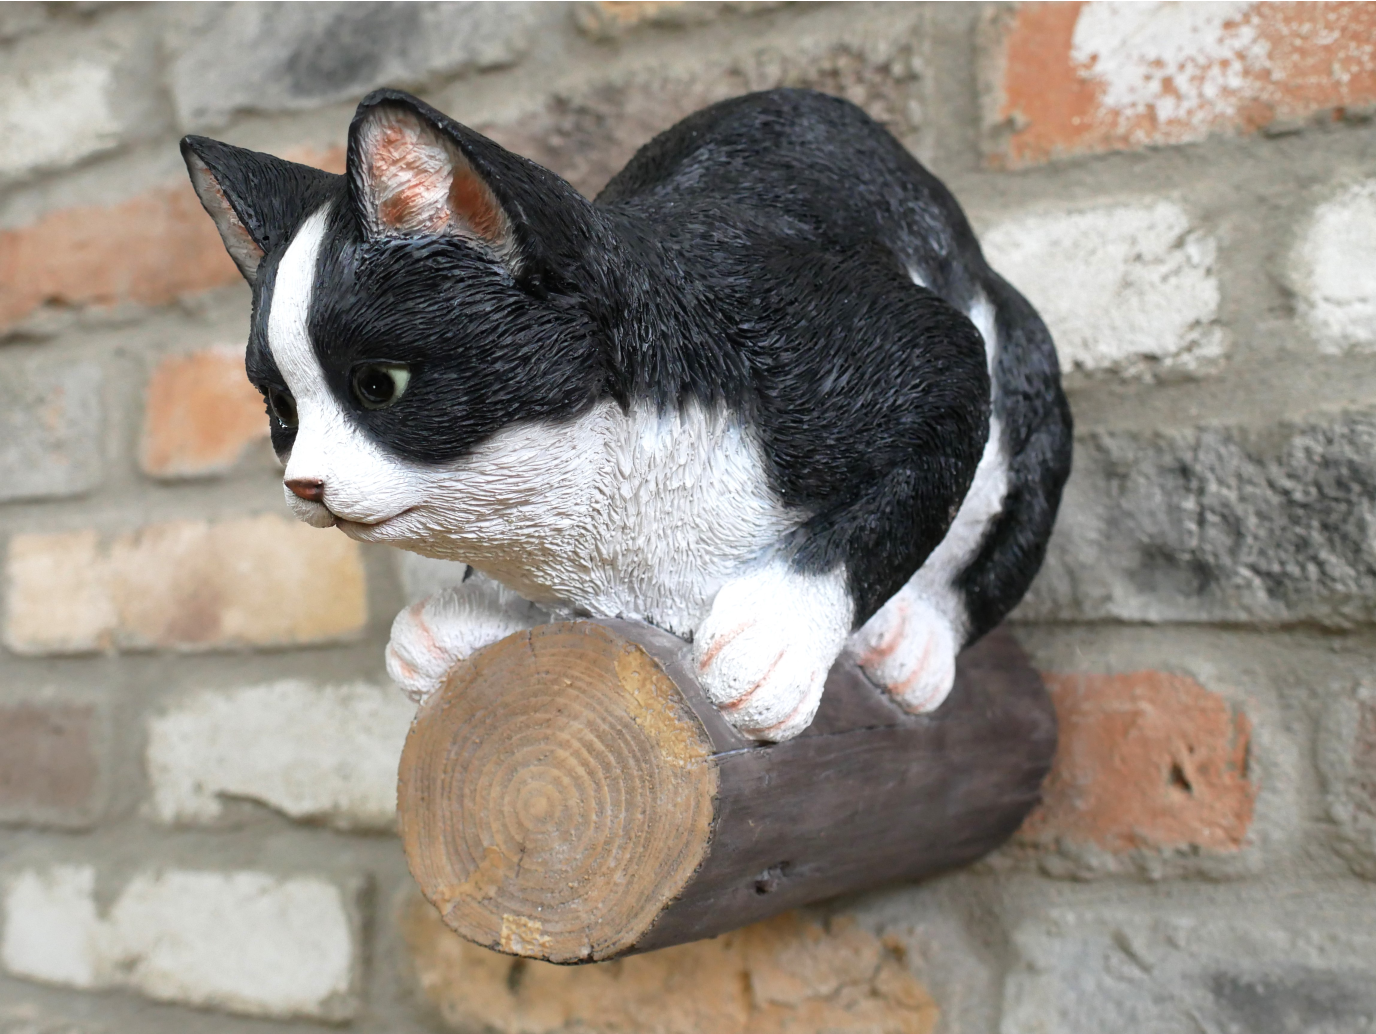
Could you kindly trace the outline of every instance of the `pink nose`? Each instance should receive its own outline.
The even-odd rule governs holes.
[[[324,483],[321,479],[309,478],[295,478],[285,480],[284,484],[295,495],[304,500],[318,503],[323,501],[324,489]]]

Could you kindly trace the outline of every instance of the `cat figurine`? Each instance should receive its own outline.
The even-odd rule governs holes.
[[[971,228],[951,194],[884,129],[849,102],[808,90],[781,89],[728,99],[690,116],[646,144],[591,203],[560,178],[399,90],[378,90],[361,102],[349,132],[346,173],[339,176],[196,136],[181,143],[194,187],[254,294],[246,373],[263,395],[291,509],[309,525],[466,564],[472,577],[408,608],[393,623],[387,672],[418,701],[436,689],[458,658],[550,617],[619,617],[647,622],[685,638],[705,692],[735,728],[758,741],[784,741],[808,727],[829,669],[845,650],[898,705],[914,714],[935,709],[952,688],[957,652],[997,624],[1023,595],[1041,562],[1071,462],[1071,421],[1052,340],[1033,307],[986,264]]]

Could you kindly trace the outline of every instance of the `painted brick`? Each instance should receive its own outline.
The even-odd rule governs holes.
[[[174,100],[184,128],[203,128],[221,124],[238,110],[273,111],[303,109],[359,97],[378,85],[415,87],[477,69],[491,69],[515,63],[527,52],[531,33],[545,20],[562,13],[535,5],[504,3],[318,3],[295,5],[226,4],[195,11],[177,36],[171,78]]]
[[[876,937],[842,915],[825,924],[793,912],[720,937],[608,963],[566,967],[507,957],[467,943],[447,929],[428,904],[416,898],[407,908],[401,921],[420,988],[452,1029],[487,1030],[505,1034],[549,1034],[575,1029],[610,1034],[780,1034],[824,1030],[841,1034],[931,1034],[941,1013],[927,990],[907,969],[898,942]]]
[[[1158,1032],[1215,1031],[1226,1034],[1287,1034],[1293,1032],[1352,1034],[1369,1030],[1376,1011],[1376,938],[1370,901],[1336,901],[1288,891],[1280,901],[1275,894],[1222,906],[1175,907],[1147,902],[1137,912],[1124,908],[1100,911],[1057,909],[1023,923],[1014,933],[1015,963],[1006,981],[1000,1034],[1100,1034],[1107,1032]]]
[[[17,0],[0,6],[0,42],[9,42],[31,34],[42,28],[49,19],[49,14],[44,3],[33,0]]]
[[[1369,532],[1376,520],[1376,413],[1350,411],[1258,428],[1220,426],[1169,432],[1101,432],[1078,439],[1075,464],[1043,569],[1017,614],[1020,619],[1062,621],[1096,620],[1282,623],[1306,621],[1342,628],[1376,619],[1376,547]]]
[[[574,4],[574,20],[579,30],[594,39],[603,41],[619,39],[634,31],[648,27],[676,29],[703,24],[729,14],[755,14],[779,8],[784,4],[770,0],[749,0],[745,2],[679,2],[667,0],[599,0]]]
[[[186,695],[149,720],[145,757],[154,813],[164,822],[207,822],[222,816],[227,799],[255,801],[302,821],[326,823],[341,829],[390,830],[394,826],[398,761],[415,708],[396,687],[367,685],[315,686],[296,681],[222,691],[201,691]]]
[[[1319,764],[1323,774],[1330,813],[1338,828],[1337,848],[1358,874],[1376,880],[1376,687],[1362,683],[1352,694],[1336,694],[1325,709],[1318,741]]]
[[[1153,850],[1236,852],[1246,845],[1258,786],[1248,777],[1251,724],[1222,698],[1191,679],[1158,671],[1140,671],[1116,675],[1050,674],[1046,678],[1058,716],[1059,740],[1055,761],[1043,789],[1044,802],[1029,818],[1018,835],[1023,842],[1050,846],[1061,841],[1089,845],[1116,854],[1142,849]]]
[[[181,296],[244,282],[188,182],[175,182],[111,205],[74,207],[48,212],[30,224],[0,231],[0,336],[30,324],[44,313],[133,305],[162,306]],[[341,147],[324,151],[304,148],[284,152],[283,157],[336,172],[342,171],[344,153]]]
[[[88,491],[101,483],[103,449],[103,373],[98,364],[49,356],[27,357],[0,357],[0,501],[65,497]]]
[[[23,654],[66,654],[115,649],[158,649],[197,650],[321,642],[350,637],[360,632],[366,621],[365,579],[358,546],[337,533],[318,531],[274,514],[215,522],[181,521],[153,525],[103,541],[95,531],[15,535],[10,542],[6,564],[8,589],[5,640],[10,649]]]
[[[101,788],[101,732],[98,712],[92,705],[35,701],[0,705],[0,821],[25,821],[64,825],[82,825],[93,819]]]
[[[148,77],[130,74],[146,58],[150,43],[126,22],[95,33],[43,33],[15,48],[0,67],[0,181],[26,178],[36,172],[63,167],[121,145],[127,139],[156,132],[163,126],[153,96],[156,86]]]
[[[306,1017],[336,1021],[348,1019],[356,1011],[354,927],[340,886],[319,877],[280,878],[253,871],[217,872],[175,870],[138,874],[121,890],[104,917],[96,902],[96,871],[89,866],[61,865],[20,871],[7,882],[0,960],[14,976],[83,989],[128,987],[154,999],[274,1018]]]
[[[1335,355],[1352,350],[1376,350],[1376,180],[1367,180],[1353,186],[1318,206],[1306,224],[1291,257],[1291,280],[1299,300],[1300,313],[1323,352]]]
[[[695,71],[673,74],[642,74],[613,81],[572,95],[555,95],[543,108],[509,122],[481,126],[482,131],[503,145],[559,173],[587,196],[592,198],[644,143],[685,116],[711,103],[747,92],[785,86],[811,88],[844,97],[858,104],[912,149],[917,147],[922,120],[920,43],[909,33],[900,32],[864,43],[806,43],[783,50],[772,48],[726,61],[704,61]]]
[[[147,388],[140,462],[143,470],[154,477],[171,478],[221,473],[231,468],[251,444],[268,439],[268,427],[262,397],[246,378],[242,346],[208,348],[190,354],[166,358],[156,367]]]
[[[1218,322],[1220,294],[1215,265],[1217,247],[1212,237],[1192,225],[1186,210],[1173,202],[1163,200],[1127,205],[1112,205],[1073,211],[1029,213],[998,223],[982,235],[982,244],[993,266],[1030,299],[1050,328],[1064,370],[1146,376],[1160,372],[1197,370],[1223,355],[1226,335]]]
[[[1216,132],[1244,133],[1376,104],[1376,9],[1365,3],[1319,3],[1153,4],[1094,2],[1090,3],[1026,3],[995,13],[982,39],[982,90],[990,163],[1000,167],[1026,166],[1065,156],[1199,141]]]

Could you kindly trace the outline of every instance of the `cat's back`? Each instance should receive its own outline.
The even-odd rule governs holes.
[[[939,263],[982,264],[975,238],[953,196],[892,135],[851,102],[807,89],[778,89],[729,99],[693,114],[645,144],[595,199],[600,208],[630,212],[664,226],[713,214],[725,220],[737,219],[794,238],[809,238],[823,247],[851,247],[878,240],[906,262],[940,255]]]

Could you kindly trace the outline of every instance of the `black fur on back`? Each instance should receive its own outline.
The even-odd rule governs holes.
[[[363,428],[395,454],[426,463],[450,462],[514,421],[573,419],[601,398],[629,407],[727,406],[753,428],[762,446],[772,491],[808,518],[787,546],[799,566],[820,571],[845,563],[860,624],[909,579],[943,537],[969,487],[985,443],[991,406],[1001,420],[1012,471],[1008,504],[961,581],[975,635],[993,626],[1022,595],[1039,565],[1069,465],[1070,426],[1050,337],[1030,306],[986,266],[972,232],[950,193],[879,126],[849,102],[808,91],[778,90],[728,100],[691,116],[648,143],[591,203],[550,172],[506,150],[402,92],[385,90],[364,99],[351,134],[351,168],[357,165],[358,125],[377,104],[404,104],[447,134],[496,194],[516,233],[514,262],[458,237],[366,237],[355,184],[340,176],[308,185],[313,204],[333,200],[309,323],[319,360],[341,401]],[[283,240],[305,216],[300,203],[276,206],[266,236],[274,241],[258,272],[248,366],[254,384],[283,386],[267,347],[265,322]],[[414,369],[408,395],[391,410],[366,411],[349,397],[348,372],[363,360],[406,362]],[[964,311],[982,291],[995,306],[1001,346],[991,388],[982,339]],[[290,434],[275,424],[274,446],[289,450]]]

